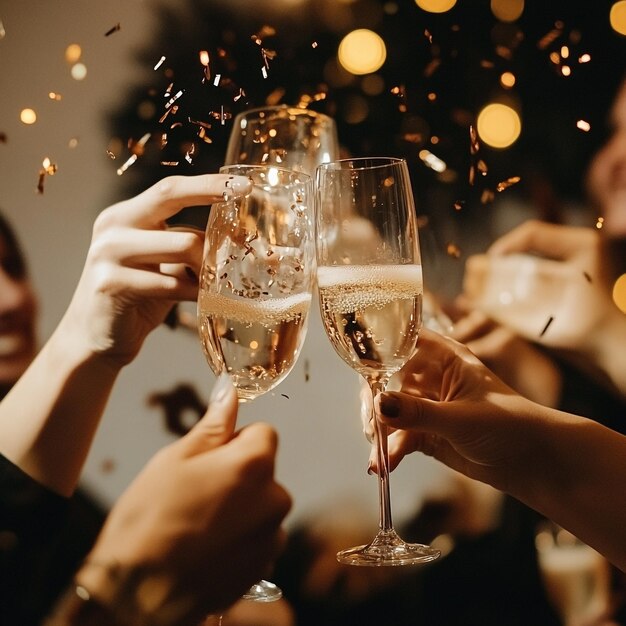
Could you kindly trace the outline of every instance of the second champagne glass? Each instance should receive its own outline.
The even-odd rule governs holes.
[[[274,388],[289,374],[298,358],[305,338],[315,276],[315,258],[311,209],[313,181],[308,175],[272,166],[248,165],[222,166],[220,173],[249,176],[254,184],[251,193],[244,197],[228,198],[212,206],[207,225],[198,299],[198,321],[201,344],[209,364],[216,376],[225,371],[230,375],[237,390],[240,402],[248,402]],[[281,597],[281,590],[271,582],[259,581],[243,598],[258,601],[272,601]]]
[[[327,115],[308,109],[284,105],[277,105],[246,110],[236,115],[230,135],[225,157],[225,164],[244,163],[274,165],[306,173],[313,177],[318,164],[337,159],[339,155],[339,146],[335,121]]]
[[[316,237],[319,297],[324,327],[334,348],[341,358],[368,382],[373,397],[384,391],[389,379],[414,355],[421,325],[422,273],[415,209],[407,165],[403,159],[377,157],[341,160],[320,165],[317,170],[317,232]],[[338,552],[337,559],[343,563],[368,566],[406,565],[427,562],[438,558],[440,552],[426,545],[406,543],[397,534],[392,523],[386,428],[373,417],[375,428],[379,486],[379,531],[371,543]]]

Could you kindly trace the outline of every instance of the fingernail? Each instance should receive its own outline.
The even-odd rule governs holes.
[[[379,410],[385,417],[394,418],[400,415],[401,408],[399,400],[395,396],[382,395],[379,399]]]
[[[226,201],[235,196],[240,196],[249,193],[252,187],[253,183],[252,179],[241,176],[231,176],[226,180],[225,185],[226,190],[223,193],[224,200]]]
[[[228,393],[233,387],[233,385],[230,376],[224,372],[217,379],[209,398],[210,403],[218,403],[223,402]]]

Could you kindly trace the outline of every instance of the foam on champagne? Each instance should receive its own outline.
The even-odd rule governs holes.
[[[271,325],[292,320],[307,314],[310,307],[311,299],[311,293],[301,293],[279,298],[259,299],[254,299],[225,296],[214,292],[200,291],[199,302],[201,314],[207,316],[220,316],[244,324],[256,324]]]
[[[319,289],[324,291],[325,305],[335,313],[345,314],[365,309],[369,307],[382,308],[392,302],[403,299],[411,299],[422,294],[423,284],[421,265],[406,264],[404,265],[379,265],[323,266],[318,268],[317,275]]]

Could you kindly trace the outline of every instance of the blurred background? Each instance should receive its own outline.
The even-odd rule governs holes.
[[[247,108],[280,103],[309,107],[335,117],[344,155],[404,156],[409,163],[419,215],[426,287],[444,302],[459,294],[464,260],[528,217],[600,227],[603,219],[584,199],[584,173],[589,159],[608,134],[607,111],[624,73],[626,54],[626,1],[423,0],[123,0],[0,0],[0,205],[23,242],[41,304],[40,340],[44,342],[64,311],[81,271],[95,216],[103,208],[141,190],[164,176],[215,171],[221,166],[234,115]],[[260,418],[276,424],[281,436],[278,475],[295,496],[292,525],[319,511],[353,511],[376,524],[377,504],[375,478],[366,475],[369,445],[361,434],[358,379],[334,353],[315,318],[297,367],[279,389],[244,409],[242,421]],[[214,380],[194,333],[164,327],[151,335],[139,358],[128,367],[116,388],[87,463],[82,486],[106,509],[158,447],[176,437],[194,422]],[[407,459],[392,477],[392,496],[398,522],[411,520],[426,497],[445,491],[451,476],[438,465],[417,456]]]

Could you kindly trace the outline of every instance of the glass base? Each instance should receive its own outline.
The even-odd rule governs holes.
[[[380,531],[373,541],[369,544],[347,549],[337,553],[337,560],[341,563],[358,566],[368,566],[372,567],[383,566],[398,566],[428,563],[440,557],[441,552],[427,545],[404,542],[394,531]]]
[[[249,590],[242,596],[243,599],[258,602],[273,602],[278,600],[283,596],[282,591],[278,586],[271,582],[266,580],[262,580],[251,586]]]

